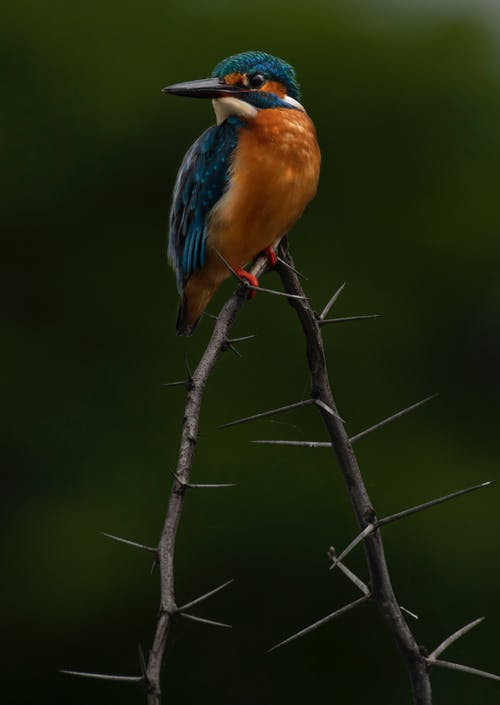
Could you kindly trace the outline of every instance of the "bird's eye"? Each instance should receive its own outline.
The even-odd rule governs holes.
[[[260,88],[264,84],[266,80],[264,76],[262,74],[258,73],[249,77],[249,81],[250,87],[256,89]]]

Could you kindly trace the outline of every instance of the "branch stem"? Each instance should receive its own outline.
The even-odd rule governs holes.
[[[174,555],[177,531],[183,507],[185,492],[178,489],[188,487],[198,434],[202,399],[206,384],[210,374],[219,357],[226,348],[230,330],[238,313],[247,299],[247,289],[239,286],[235,292],[222,308],[218,316],[209,342],[195,370],[188,369],[189,381],[186,398],[177,467],[158,548],[158,561],[160,577],[160,609],[153,641],[147,660],[146,673],[148,697],[148,705],[161,705],[161,672],[173,616],[177,611],[175,596],[174,569]],[[267,256],[260,256],[252,266],[251,271],[257,278],[268,269]],[[185,605],[183,609],[192,606],[192,602]],[[201,620],[190,615],[186,618]]]
[[[322,401],[326,406],[334,411],[335,415],[320,410],[327,431],[331,439],[332,447],[340,466],[361,532],[377,518],[362,477],[354,451],[343,424],[339,417],[331,389],[326,364],[320,322],[305,298],[289,299],[301,323],[306,342],[306,353],[311,376],[311,396]],[[373,600],[393,637],[404,660],[411,686],[414,705],[432,705],[432,695],[427,663],[402,614],[392,586],[380,532],[376,530],[365,538],[364,545],[370,579],[369,583]],[[298,296],[304,296],[301,283],[290,267],[285,267],[278,263],[277,270],[282,280],[285,291]],[[284,238],[279,249],[279,254],[292,268],[294,264]],[[320,316],[324,318],[328,312],[328,305]]]

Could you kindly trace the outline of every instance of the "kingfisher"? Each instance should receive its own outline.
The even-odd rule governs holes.
[[[170,85],[162,89],[165,93],[186,97],[211,99],[217,121],[198,138],[185,154],[176,178],[170,215],[168,258],[175,272],[181,300],[177,321],[177,335],[191,335],[210,300],[221,283],[233,272],[256,287],[259,281],[243,268],[262,252],[266,252],[271,268],[276,264],[275,247],[295,223],[317,191],[321,157],[314,126],[301,103],[300,88],[293,67],[281,59],[261,51],[246,51],[229,57],[217,64],[209,78]]]

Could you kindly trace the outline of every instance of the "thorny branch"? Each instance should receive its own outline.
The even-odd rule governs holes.
[[[165,386],[185,386],[187,390],[178,460],[163,527],[157,548],[148,546],[109,534],[104,534],[109,538],[130,546],[154,553],[160,576],[160,606],[152,645],[147,660],[140,649],[139,656],[141,675],[127,676],[64,670],[66,674],[94,679],[137,683],[144,687],[147,693],[148,705],[161,705],[162,698],[161,685],[161,674],[167,643],[173,623],[177,617],[185,618],[205,624],[227,628],[231,626],[189,614],[185,611],[198,604],[230,584],[231,580],[181,606],[176,605],[174,573],[174,556],[177,531],[182,512],[185,494],[188,490],[233,486],[229,484],[222,485],[193,483],[189,482],[197,439],[201,406],[204,390],[210,374],[221,353],[233,348],[233,343],[244,341],[253,336],[230,340],[229,332],[239,311],[245,302],[252,287],[238,278],[241,284],[216,317],[215,326],[208,344],[196,369],[192,372],[188,367],[186,380],[166,384]],[[256,259],[250,271],[258,278],[268,269],[268,257],[263,255]],[[287,293],[262,290],[269,293],[287,297]]]
[[[365,603],[375,603],[394,638],[405,662],[412,688],[414,705],[432,705],[432,699],[429,672],[432,667],[442,667],[499,680],[497,675],[437,658],[447,647],[479,623],[481,619],[476,620],[451,635],[429,655],[418,646],[402,614],[402,609],[416,619],[418,617],[398,604],[391,582],[379,529],[385,524],[489,484],[485,483],[378,520],[369,497],[352,448],[353,442],[427,402],[430,397],[349,438],[336,408],[329,381],[320,327],[332,323],[376,318],[376,314],[325,319],[345,285],[339,287],[319,316],[314,312],[300,285],[298,272],[288,251],[286,237],[279,246],[277,269],[284,286],[285,292],[259,288],[261,292],[286,296],[299,317],[306,341],[307,358],[311,376],[311,398],[223,425],[225,427],[273,415],[308,404],[319,410],[330,438],[330,443],[270,441],[274,444],[332,448],[340,465],[361,531],[344,552],[337,557],[332,546],[329,552],[333,567],[337,566],[358,588],[364,595],[273,646],[270,651],[289,643],[330,621]],[[221,353],[229,349],[237,352],[233,344],[254,336],[230,339],[229,332],[239,311],[253,287],[231,270],[241,284],[217,316],[212,336],[194,373],[188,367],[188,379],[164,386],[185,386],[187,391],[178,461],[163,527],[158,545],[153,547],[105,533],[110,539],[154,554],[160,577],[160,607],[152,645],[147,660],[139,647],[140,675],[114,675],[65,670],[66,674],[102,680],[139,684],[146,690],[148,705],[162,705],[161,674],[167,643],[173,623],[178,617],[217,627],[230,628],[227,624],[199,617],[186,611],[230,585],[230,580],[180,606],[176,604],[174,576],[174,556],[176,537],[186,492],[192,489],[232,487],[232,484],[194,483],[189,482],[197,439],[202,398],[208,378]],[[342,562],[342,558],[363,540],[370,578],[367,585]],[[268,269],[267,257],[261,255],[250,270],[257,278]]]
[[[198,365],[187,381],[187,395],[184,414],[178,461],[166,516],[158,547],[158,561],[160,576],[160,610],[154,638],[147,662],[145,676],[148,699],[148,705],[161,705],[161,673],[167,642],[174,617],[181,611],[198,603],[202,599],[197,599],[179,609],[176,604],[174,578],[174,554],[177,530],[181,515],[186,489],[197,486],[189,483],[190,474],[197,440],[201,404],[204,390],[209,376],[219,356],[229,347],[229,333],[237,314],[247,298],[247,289],[243,283],[225,304],[217,318],[211,338]],[[266,256],[260,256],[250,271],[257,277],[266,271],[268,264]],[[211,591],[203,599],[215,592]]]
[[[374,520],[376,515],[365,487],[352,446],[336,408],[328,377],[320,324],[321,320],[327,315],[331,302],[318,317],[306,299],[292,299],[290,303],[299,317],[305,338],[307,358],[311,376],[311,398],[320,400],[328,407],[334,410],[335,415],[327,413],[320,407],[320,412],[346,483],[361,531]],[[392,587],[380,533],[376,531],[365,540],[365,548],[369,571],[371,595],[394,637],[406,663],[412,687],[415,705],[428,705],[432,702],[431,687],[426,661],[403,617]],[[277,268],[286,292],[303,295],[302,286],[297,276],[291,269],[278,262]],[[279,248],[279,256],[293,268],[294,264],[284,239]],[[340,292],[335,293],[333,301]]]
[[[323,312],[319,316],[314,312],[306,298],[288,299],[301,323],[306,343],[306,353],[311,376],[311,398],[320,401],[334,413],[326,413],[322,405],[318,406],[345,481],[364,541],[364,547],[368,566],[371,599],[377,606],[393,637],[404,660],[411,684],[414,705],[432,705],[432,694],[428,668],[435,664],[454,669],[454,664],[426,658],[416,641],[403,616],[392,585],[376,515],[359,468],[353,448],[337,410],[331,389],[326,364],[321,329],[321,325],[333,301],[339,296],[339,290],[334,295]],[[286,239],[279,246],[279,257],[289,266],[283,266],[280,261],[277,266],[285,291],[296,296],[304,295],[301,284],[293,269],[294,263],[288,251]],[[468,670],[479,675],[477,669]]]

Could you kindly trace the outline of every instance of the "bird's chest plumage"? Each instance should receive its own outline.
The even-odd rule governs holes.
[[[229,184],[225,193],[213,210],[210,219],[208,245],[220,249],[235,266],[241,266],[265,247],[272,244],[286,233],[298,218],[316,192],[319,174],[320,154],[313,125],[309,117],[301,111],[289,109],[266,109],[259,112],[255,118],[246,122],[239,130],[237,147],[232,158]]]

